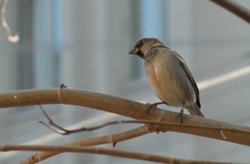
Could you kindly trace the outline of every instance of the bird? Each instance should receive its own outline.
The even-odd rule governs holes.
[[[181,107],[180,115],[182,120],[184,114],[184,108],[188,110],[190,114],[198,116],[205,117],[201,111],[201,107],[198,87],[194,79],[192,74],[184,60],[177,52],[164,45],[159,39],[155,38],[143,38],[137,42],[135,46],[128,54],[138,56],[144,60],[144,69],[150,86],[157,96],[161,101],[150,105],[156,106],[160,104],[165,104],[171,106],[177,107]]]

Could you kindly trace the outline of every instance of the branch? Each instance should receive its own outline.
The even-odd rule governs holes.
[[[184,115],[184,119],[182,124],[179,123],[178,115],[179,113],[163,110],[156,108],[149,113],[144,111],[148,108],[148,106],[140,103],[120,98],[97,93],[89,92],[80,90],[63,88],[64,89],[39,89],[21,90],[13,92],[4,93],[0,94],[0,108],[7,107],[30,105],[45,104],[67,104],[83,106],[91,108],[94,108],[108,112],[114,113],[129,117],[140,120],[146,120],[151,121],[162,122],[170,125],[162,125],[158,125],[157,129],[163,132],[168,131],[172,131],[207,137],[236,143],[250,146],[250,128],[245,126],[236,125],[217,121],[199,117],[196,116]],[[172,124],[176,125],[181,124],[178,126],[169,126]],[[194,128],[194,127],[202,126],[199,128]]]
[[[231,0],[210,0],[220,6],[224,7],[224,8],[233,13],[247,22],[250,23],[250,13],[249,9],[243,6],[238,3]]]
[[[191,125],[187,125],[175,124],[176,123],[171,124],[163,122],[150,121],[146,120],[127,120],[111,121],[100,125],[89,127],[82,127],[77,129],[69,130],[64,128],[60,126],[55,123],[54,122],[43,109],[41,106],[41,109],[48,120],[49,121],[49,125],[44,122],[40,122],[53,131],[57,133],[62,135],[66,135],[74,133],[87,131],[91,131],[106,127],[107,126],[121,124],[136,123],[143,124],[147,124],[151,126],[154,125],[159,125],[178,126],[189,126]],[[131,138],[127,138],[126,136],[128,136],[128,133],[132,134],[133,138],[135,137],[135,133],[138,133],[138,129],[140,132],[142,128],[142,130],[146,130],[147,131],[142,131],[144,133],[140,133],[140,135],[147,134],[144,132],[150,132],[146,125],[145,126],[140,128],[131,130],[126,132],[121,133],[123,134],[118,134],[124,137],[123,139],[127,140]],[[25,160],[25,163],[32,163],[40,161],[46,158],[50,157],[51,152],[48,152],[46,157],[45,155],[44,157],[43,153],[37,154]],[[194,126],[194,128],[201,128],[205,129],[206,128],[224,130],[239,131],[236,129],[231,129],[233,128],[227,129],[228,128],[210,127],[206,127],[202,125],[201,126],[197,125],[199,126]],[[111,137],[112,139],[107,141],[112,141],[114,147],[116,144],[118,142],[113,140],[113,135],[111,135],[107,137]],[[96,140],[103,139],[103,137],[97,137],[90,140]],[[90,146],[87,141],[87,145],[80,145],[83,146]],[[72,146],[68,144],[64,146]],[[57,128],[61,131],[59,131],[56,129],[53,128]],[[156,133],[158,129],[155,129]]]
[[[102,137],[91,138],[86,140],[82,140],[71,143],[69,143],[61,146],[90,146],[97,145],[113,143],[113,147],[116,143],[126,140],[131,139],[150,133],[150,132],[147,126],[143,126],[138,128],[137,128],[127,131],[111,135],[101,136]],[[58,154],[63,152],[47,151],[49,152],[42,152],[35,154],[32,156],[26,159],[21,162],[23,164],[31,164],[36,163],[43,160]]]
[[[147,154],[142,153],[132,152],[118,150],[99,148],[86,147],[60,146],[43,146],[23,145],[8,145],[0,144],[0,151],[45,151],[66,152],[70,152],[87,153],[104,155],[108,155],[117,157],[135,159],[139,160],[137,159],[148,161],[166,163],[191,163],[193,164],[197,163],[220,164],[225,164],[227,163],[221,162],[200,161],[191,160],[187,160],[171,158],[170,157]]]

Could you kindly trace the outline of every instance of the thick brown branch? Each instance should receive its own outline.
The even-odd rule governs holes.
[[[213,2],[221,6],[238,16],[247,22],[250,23],[250,10],[243,6],[239,4],[238,3],[231,0],[210,0]]]
[[[69,152],[87,153],[104,155],[108,155],[117,157],[133,159],[149,161],[155,162],[168,163],[191,163],[193,164],[198,163],[217,164],[221,164],[224,162],[219,162],[201,161],[189,160],[177,159],[164,156],[165,157],[156,155],[148,154],[133,152],[124,151],[111,149],[97,148],[90,147],[62,146],[43,146],[23,145],[0,145],[0,151],[42,151]]]
[[[82,140],[67,144],[63,145],[64,146],[91,146],[104,144],[108,144],[110,143],[114,145],[117,143],[122,141],[132,139],[141,136],[150,132],[147,126],[143,126],[138,128],[137,128],[127,131],[111,135],[101,136],[102,137],[91,138],[86,140]],[[23,164],[31,164],[36,163],[43,160],[55,155],[56,155],[62,152],[48,151],[50,152],[42,152],[35,154],[32,156],[26,159],[21,162]]]
[[[102,94],[73,89],[64,89],[54,89],[32,90],[20,90],[15,92],[11,92],[5,93],[0,94],[0,107],[8,107],[28,105],[45,104],[69,104],[82,106],[99,109],[105,111],[118,114],[136,119],[143,120],[150,120],[160,122],[164,122],[170,124],[179,124],[178,114],[180,113],[171,112],[157,108],[150,111],[150,113],[145,112],[148,106],[140,103],[124,99],[106,95]],[[157,127],[161,132],[168,131],[173,131],[202,136],[237,143],[250,146],[250,128],[248,127],[221,122],[194,116],[184,115],[184,123],[180,126],[176,126],[160,125]],[[197,126],[203,126],[207,128],[196,128],[194,128]],[[217,127],[215,128],[208,128],[209,127]]]

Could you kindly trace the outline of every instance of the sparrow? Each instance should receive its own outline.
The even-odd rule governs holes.
[[[189,69],[184,60],[178,53],[172,50],[166,46],[159,40],[155,38],[143,38],[137,42],[135,46],[129,53],[129,54],[138,56],[144,60],[144,68],[149,84],[157,96],[162,102],[151,104],[156,106],[160,104],[164,104],[176,107],[181,107],[180,115],[183,117],[183,108],[187,109],[191,115],[196,115],[204,117],[200,109],[201,107],[199,95],[199,90],[190,70]]]

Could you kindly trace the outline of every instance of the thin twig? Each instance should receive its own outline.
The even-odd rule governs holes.
[[[101,125],[88,128],[84,127],[83,127],[76,129],[72,130],[68,130],[57,124],[52,120],[42,107],[43,106],[39,105],[40,107],[40,108],[45,116],[48,120],[49,122],[48,124],[42,121],[40,121],[38,122],[42,124],[54,132],[61,135],[68,135],[74,133],[82,132],[87,131],[91,131],[99,129],[110,125],[119,124],[117,121],[111,122],[106,123]],[[56,128],[58,129],[53,129]]]
[[[123,132],[110,135],[103,136],[99,137],[91,138],[78,141],[77,141],[63,145],[61,146],[90,146],[106,144],[113,144],[113,146],[117,144],[116,143],[142,136],[151,132],[146,125],[141,127],[137,128]],[[34,164],[38,162],[46,159],[53,156],[63,152],[54,152],[48,151],[50,152],[43,152],[37,153],[26,159],[21,162],[23,164]]]
[[[230,0],[210,0],[213,2],[223,7],[229,11],[233,13],[241,18],[247,22],[250,23],[250,10],[242,5],[241,5],[238,3],[234,1]]]
[[[110,149],[98,148],[88,147],[68,146],[47,146],[27,145],[0,145],[0,151],[43,151],[68,152],[87,153],[104,155],[108,155],[117,157],[133,159],[149,161],[155,162],[174,163],[198,163],[219,164],[226,163],[224,162],[220,162],[202,161],[188,160],[171,158],[169,157],[156,155],[140,153],[136,152],[131,152],[119,150]]]
[[[37,121],[42,124],[54,132],[58,134],[65,135],[72,133],[75,133],[74,130],[70,131],[72,130],[68,130],[60,126],[53,121],[45,111],[41,105],[39,105],[40,108],[43,113],[48,120],[49,121],[49,125],[42,121]],[[62,131],[63,132],[61,132],[57,130],[58,129]],[[56,130],[53,127],[57,128]]]

